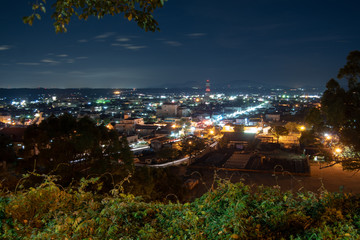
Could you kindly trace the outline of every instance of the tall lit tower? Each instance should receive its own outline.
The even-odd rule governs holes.
[[[205,96],[209,96],[210,94],[210,80],[206,80],[206,85]]]

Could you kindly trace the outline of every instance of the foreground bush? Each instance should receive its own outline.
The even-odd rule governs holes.
[[[78,188],[63,189],[54,183],[51,177],[38,187],[12,193],[3,193],[0,197],[0,239],[7,239],[282,239],[359,239],[360,215],[359,196],[339,193],[329,193],[325,192],[319,195],[310,192],[293,194],[289,192],[282,193],[276,188],[268,188],[262,187],[252,188],[241,183],[234,184],[220,180],[217,188],[191,203],[163,203],[153,202],[147,203],[131,195],[121,194],[121,185],[114,189],[111,196],[96,195],[96,189],[101,187],[97,179],[83,180]]]

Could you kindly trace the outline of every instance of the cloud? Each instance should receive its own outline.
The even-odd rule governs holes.
[[[126,49],[133,50],[138,50],[140,49],[147,48],[147,46],[141,45],[136,45],[125,43],[126,44],[116,43],[112,43],[111,46],[117,46],[122,47]]]
[[[142,49],[147,47],[145,46],[138,46],[133,45],[125,47],[126,49],[133,50],[137,50]]]
[[[51,71],[39,71],[41,72],[36,72],[36,73],[44,75],[51,74],[55,73]]]
[[[80,56],[82,57],[77,57],[75,58],[79,60],[88,59],[88,57],[84,56]]]
[[[56,64],[60,62],[50,59],[45,59],[41,60],[41,62],[45,63]]]
[[[191,34],[186,34],[186,36],[194,38],[201,37],[202,37],[208,34],[204,33],[189,33]]]
[[[124,44],[116,43],[112,43],[111,46],[118,46],[131,45],[129,44]]]
[[[22,65],[33,66],[40,65],[40,63],[34,62],[19,62],[15,64]]]
[[[84,39],[78,40],[79,43],[84,43],[88,42],[88,40]]]
[[[116,33],[112,32],[109,32],[102,34],[94,37],[94,39],[106,39],[114,35]]]
[[[128,38],[117,38],[116,41],[122,42],[126,42],[131,40]]]
[[[75,60],[73,59],[67,59],[67,63],[69,63],[70,64],[75,62]]]
[[[133,44],[125,43],[112,43],[111,46],[117,46],[126,47],[133,46]]]
[[[68,72],[68,74],[87,74],[85,72],[79,71],[72,71]]]
[[[184,45],[182,43],[175,41],[167,41],[163,42],[166,43],[166,44],[174,47],[178,47]]]
[[[59,54],[61,55],[57,55],[57,57],[68,57],[68,55],[66,54]]]
[[[11,49],[11,46],[7,45],[0,45],[0,51],[8,50]]]
[[[334,36],[314,36],[301,38],[291,39],[286,39],[278,40],[277,42],[280,44],[284,45],[301,44],[312,43],[331,42],[337,42],[345,40],[344,37],[340,36],[332,35]]]

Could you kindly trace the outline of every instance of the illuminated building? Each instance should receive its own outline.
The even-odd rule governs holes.
[[[205,96],[208,97],[209,97],[211,89],[210,91],[210,80],[206,80],[206,85]]]

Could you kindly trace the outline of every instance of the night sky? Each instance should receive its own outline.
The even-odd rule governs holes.
[[[161,29],[160,33],[145,32],[134,23],[127,20],[122,16],[110,17],[99,20],[94,17],[86,21],[73,20],[65,34],[56,34],[50,18],[51,8],[47,7],[48,12],[41,21],[35,21],[33,27],[23,24],[22,17],[31,14],[31,0],[22,1],[2,0],[0,20],[0,88],[23,87],[68,88],[86,87],[91,88],[136,88],[159,87],[204,87],[205,79],[210,79],[213,87],[237,88],[250,85],[255,86],[276,87],[280,86],[293,87],[323,87],[331,77],[336,77],[338,69],[345,64],[348,53],[353,50],[360,50],[360,1],[332,0],[262,0],[221,1],[209,0],[168,0],[163,8],[157,10],[154,15]]]

